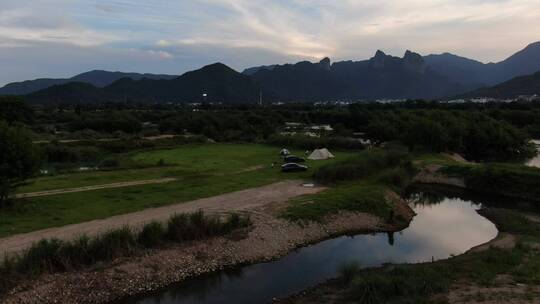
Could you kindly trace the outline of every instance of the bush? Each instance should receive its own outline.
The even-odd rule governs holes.
[[[347,293],[346,298],[355,302],[364,304],[379,303],[425,303],[429,296],[446,291],[451,283],[448,273],[449,269],[445,267],[416,267],[398,266],[390,270],[382,271],[370,271],[359,274],[353,279]]]
[[[118,230],[114,230],[97,237],[90,241],[88,248],[90,256],[99,261],[109,261],[119,257],[128,255],[134,252],[137,246],[136,238],[133,232],[127,227]]]
[[[396,167],[386,171],[379,177],[379,181],[385,184],[393,187],[399,189],[404,189],[410,182],[412,174],[408,172],[405,168],[401,167]]]
[[[14,286],[19,278],[47,273],[61,272],[80,268],[100,262],[106,262],[121,257],[133,255],[138,249],[155,247],[168,240],[179,242],[191,240],[197,240],[213,236],[224,235],[235,229],[248,226],[250,222],[248,218],[241,217],[236,214],[231,214],[224,221],[217,217],[207,216],[201,211],[190,214],[181,214],[173,216],[168,222],[167,229],[160,222],[152,222],[144,226],[139,233],[135,233],[127,227],[110,231],[104,234],[91,238],[84,236],[69,242],[53,239],[40,241],[21,254],[10,258],[6,257],[0,265],[0,293],[5,291]]]
[[[213,236],[223,235],[235,229],[248,226],[250,224],[249,219],[242,219],[239,215],[233,214],[228,217],[224,222],[217,217],[211,217],[205,216],[202,210],[188,215],[182,214],[174,215],[168,222],[166,234],[169,240],[178,242],[185,241],[197,240]]]
[[[488,164],[484,165],[472,166],[455,165],[444,167],[441,172],[453,176],[459,176],[464,178],[467,188],[482,193],[503,195],[510,197],[516,197],[534,201],[540,201],[540,169],[531,167],[501,164]]]
[[[355,261],[351,261],[340,265],[338,271],[340,275],[344,280],[347,283],[349,283],[359,271],[360,269],[360,265],[359,263]]]
[[[53,272],[63,264],[59,262],[61,258],[58,254],[63,244],[62,241],[55,239],[49,240],[42,240],[32,245],[24,254],[17,265],[17,271],[26,273],[35,274],[46,272]]]
[[[141,231],[138,236],[138,242],[146,248],[151,248],[156,247],[163,243],[165,235],[165,229],[162,223],[158,222],[151,222],[143,227]]]
[[[361,153],[356,157],[328,165],[322,167],[314,173],[314,177],[315,181],[325,184],[358,179],[369,175],[379,170],[386,168],[399,166],[402,163],[407,163],[408,157],[405,153],[395,152],[369,151],[365,152]]]

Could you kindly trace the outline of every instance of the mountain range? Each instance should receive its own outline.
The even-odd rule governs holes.
[[[117,101],[154,102],[257,102],[263,96],[264,101],[305,102],[330,100],[389,99],[421,98],[432,99],[464,95],[470,96],[490,92],[489,87],[511,79],[540,71],[540,42],[531,44],[502,62],[488,64],[447,53],[423,56],[408,50],[403,57],[394,57],[379,51],[369,60],[331,62],[328,57],[314,63],[305,61],[294,64],[274,65],[249,68],[240,73],[219,62],[179,76],[95,71],[78,75],[69,79],[44,79],[10,84],[0,89],[0,94],[13,94],[26,95],[27,101],[39,103]],[[515,80],[513,86],[527,84],[522,80]],[[500,97],[508,94],[500,92],[506,85],[498,88]]]
[[[148,74],[113,72],[98,70],[95,70],[79,74],[70,78],[62,78],[58,79],[50,78],[43,78],[18,82],[9,83],[0,89],[0,95],[24,95],[28,94],[57,85],[73,82],[81,82],[90,84],[97,87],[104,87],[112,83],[117,80],[124,78],[128,78],[138,80],[145,78],[152,79],[172,79],[179,76],[168,75]]]
[[[486,87],[475,90],[459,96],[461,98],[465,98],[484,97],[502,99],[512,98],[520,96],[525,96],[540,95],[540,71],[530,75],[516,77],[510,80],[491,87]]]
[[[143,78],[139,80],[128,78],[122,78],[103,88],[99,88],[88,83],[80,82],[72,82],[53,86],[24,96],[27,101],[35,103],[60,103],[64,102],[87,103],[99,101],[124,102],[150,102],[154,103],[173,102],[223,102],[250,103],[258,99],[262,90],[250,77],[237,72],[223,64],[216,63],[171,79],[157,79]]]

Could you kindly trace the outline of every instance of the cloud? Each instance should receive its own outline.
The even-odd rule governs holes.
[[[216,61],[221,61],[239,69],[254,65],[305,59],[316,60],[329,55],[333,60],[348,59],[367,59],[378,49],[400,56],[407,48],[425,54],[447,51],[487,62],[501,60],[533,41],[540,40],[540,0],[342,0],[338,1],[318,0],[202,0],[196,1],[92,0],[1,0],[0,5],[0,57],[0,66],[13,71],[17,70],[6,58],[31,61],[36,65],[28,68],[27,76],[34,75],[38,69],[45,77],[57,72],[38,58],[23,58],[24,54],[45,53],[49,59],[57,62],[53,52],[57,52],[60,45],[78,61],[73,63],[73,67],[89,67],[89,61],[97,66],[128,67],[132,70],[146,69],[162,72],[173,70],[178,73]],[[92,54],[109,54],[119,61],[114,63],[107,58],[93,58]],[[16,72],[22,78],[25,72]],[[134,62],[132,55],[141,60]]]

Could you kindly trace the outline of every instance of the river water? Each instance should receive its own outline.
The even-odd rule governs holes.
[[[463,199],[455,197],[439,196],[434,197],[422,192],[418,192],[411,195],[409,202],[417,214],[411,223],[410,227],[399,233],[391,234],[381,233],[369,235],[344,236],[324,241],[298,250],[276,261],[251,265],[203,276],[137,299],[130,299],[123,303],[149,304],[204,303],[210,304],[225,303],[267,303],[276,297],[285,297],[336,276],[338,267],[346,262],[355,261],[364,267],[378,266],[384,263],[415,263],[443,259],[462,253],[475,246],[486,242],[497,236],[497,230],[495,226],[476,212],[481,206],[481,202]]]
[[[539,152],[537,156],[527,161],[526,164],[528,166],[540,168],[540,140],[532,140],[532,141],[536,146]]]

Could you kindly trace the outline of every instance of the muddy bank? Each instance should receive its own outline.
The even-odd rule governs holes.
[[[395,213],[405,219],[403,223],[390,224],[372,215],[361,213],[344,212],[327,217],[323,223],[292,223],[276,216],[284,206],[283,202],[258,207],[242,211],[250,215],[253,225],[250,229],[236,232],[229,236],[158,250],[147,251],[136,257],[118,259],[109,265],[97,266],[90,270],[43,276],[33,281],[22,284],[13,290],[3,299],[2,303],[105,303],[159,289],[198,275],[240,265],[272,260],[282,257],[294,249],[338,235],[355,232],[370,232],[397,231],[406,228],[415,214],[398,195],[389,193],[386,195],[396,203]]]
[[[438,171],[443,167],[439,165],[430,165],[422,169],[413,179],[413,183],[422,184],[429,184],[442,185],[460,188],[465,189],[467,188],[465,182],[464,178],[454,177],[450,177],[443,174]]]

